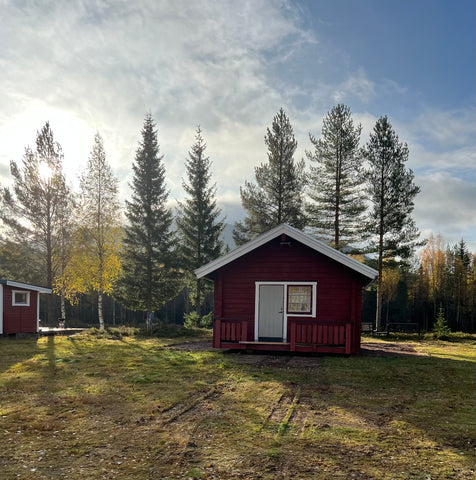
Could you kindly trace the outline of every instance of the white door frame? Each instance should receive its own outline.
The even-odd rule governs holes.
[[[255,318],[254,341],[259,341],[259,300],[260,286],[265,285],[276,285],[283,286],[283,342],[287,342],[287,330],[288,316],[295,317],[316,317],[317,282],[301,281],[303,282],[260,281],[256,281],[255,284]],[[288,286],[294,286],[292,285],[312,286],[312,313],[300,314],[294,313],[288,314],[287,309],[287,302]]]

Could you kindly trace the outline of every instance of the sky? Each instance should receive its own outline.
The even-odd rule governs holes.
[[[254,180],[254,168],[268,159],[264,136],[281,106],[290,119],[298,145],[295,160],[301,160],[312,147],[308,134],[320,137],[324,117],[338,102],[349,106],[355,123],[362,125],[361,146],[365,145],[378,117],[387,115],[401,142],[407,142],[410,153],[407,167],[412,169],[421,191],[416,198],[413,216],[424,237],[440,234],[451,246],[463,238],[476,253],[476,40],[475,36],[476,2],[472,0],[143,0],[43,0],[0,0],[0,186],[11,186],[10,160],[20,163],[26,146],[34,146],[37,131],[49,120],[54,136],[63,148],[68,181],[75,187],[78,175],[85,169],[96,131],[102,135],[108,161],[119,181],[121,200],[128,198],[134,158],[145,116],[149,111],[157,124],[160,149],[164,162],[171,203],[183,199],[182,180],[185,176],[185,162],[200,124],[211,162],[219,205],[229,224],[243,217],[239,191],[245,180]]]

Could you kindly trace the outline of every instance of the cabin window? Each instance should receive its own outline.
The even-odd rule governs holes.
[[[308,314],[312,313],[312,292],[313,288],[312,285],[289,285],[287,293],[287,313]]]
[[[30,292],[26,291],[13,291],[12,294],[12,305],[15,306],[29,306],[30,304]]]

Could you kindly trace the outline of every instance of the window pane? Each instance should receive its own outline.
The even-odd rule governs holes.
[[[312,286],[288,286],[288,312],[303,313],[311,313]]]
[[[14,304],[17,305],[27,305],[28,303],[28,292],[14,292]]]

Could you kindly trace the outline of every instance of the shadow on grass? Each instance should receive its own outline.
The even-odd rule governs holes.
[[[40,352],[36,338],[27,338],[21,339],[13,337],[12,338],[4,337],[0,339],[0,373],[6,372],[10,368],[15,365],[26,361],[32,358]]]

